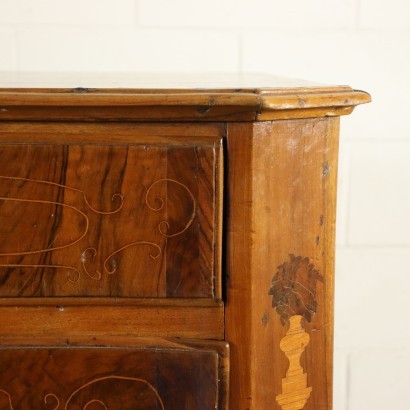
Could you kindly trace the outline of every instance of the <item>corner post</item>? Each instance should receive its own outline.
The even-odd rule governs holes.
[[[231,345],[231,373],[230,406],[233,410],[332,410],[334,261],[335,215],[339,117],[315,118],[229,124],[227,139],[227,184],[226,339]]]

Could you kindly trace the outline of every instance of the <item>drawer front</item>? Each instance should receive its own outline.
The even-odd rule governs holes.
[[[82,144],[16,144],[3,142],[0,147],[0,297],[102,297],[125,298],[153,297],[214,298],[219,292],[219,215],[222,164],[220,142],[190,143],[188,138],[184,144]]]
[[[223,343],[198,346],[169,343],[156,346],[131,348],[119,347],[104,348],[80,347],[60,347],[0,348],[0,410],[47,409],[59,409],[166,410],[226,410],[227,374],[227,346]]]

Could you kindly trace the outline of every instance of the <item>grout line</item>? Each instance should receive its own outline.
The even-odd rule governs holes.
[[[350,226],[351,208],[350,203],[351,205],[352,187],[352,154],[353,156],[352,144],[349,142],[347,142],[346,147],[346,152],[345,157],[347,173],[346,184],[345,188],[346,196],[346,200],[345,204],[346,208],[345,219],[346,217],[345,226],[345,235],[344,242],[346,246],[349,246],[350,238]]]
[[[345,392],[346,396],[345,405],[345,410],[349,410],[350,406],[350,401],[351,391],[350,387],[351,371],[351,353],[348,353],[347,356],[346,372],[345,376],[346,380]]]
[[[356,137],[358,138],[352,137],[345,137],[344,140],[345,142],[354,143],[374,143],[372,144],[379,143],[410,143],[410,134],[409,137],[388,137],[384,138],[380,137]]]
[[[244,64],[243,57],[243,37],[242,32],[239,32],[238,35],[238,70],[239,74],[242,74],[243,72],[243,62]]]
[[[363,244],[359,245],[351,244],[344,245],[338,244],[335,249],[346,251],[346,250],[357,251],[372,251],[376,250],[383,251],[410,251],[410,244]]]
[[[76,23],[66,22],[62,23],[54,22],[44,22],[40,23],[32,22],[22,22],[10,23],[0,22],[0,28],[16,29],[20,30],[25,29],[29,30],[35,29],[40,30],[59,29],[63,30],[72,29],[84,29],[88,30],[99,29],[104,29],[108,30],[113,29],[122,29],[126,30],[135,29],[135,18],[134,21],[127,23],[113,23],[109,22],[105,23],[102,22],[98,23]]]
[[[15,51],[14,49],[15,57],[14,55],[16,71],[19,71],[21,68],[21,49],[20,42],[21,44],[19,32],[16,28],[14,31],[14,43]]]
[[[140,26],[140,21],[139,23],[140,17],[139,13],[140,9],[140,0],[134,0],[134,26],[135,28],[139,28]]]
[[[361,0],[356,0],[355,5],[355,15],[356,13],[355,20],[355,26],[356,30],[360,30],[361,20]]]
[[[260,26],[232,25],[233,26],[213,25],[178,25],[144,24],[139,19],[134,17],[133,21],[126,23],[77,23],[79,24],[66,22],[62,23],[48,22],[39,23],[31,22],[18,22],[14,23],[0,22],[1,28],[34,29],[42,30],[55,29],[65,30],[70,29],[83,29],[88,30],[99,29],[148,30],[154,31],[158,30],[169,31],[186,31],[195,32],[199,31],[212,32],[217,32],[234,34],[238,29],[245,33],[266,32],[272,34],[277,34],[282,36],[298,34],[302,35],[308,34],[326,35],[329,33],[346,33],[350,32],[371,33],[392,33],[401,34],[406,36],[410,35],[410,29],[406,28],[368,28],[356,27],[356,22],[352,28],[343,27],[337,28],[291,28]]]
[[[347,196],[349,183],[348,179],[349,177],[349,159],[350,155],[348,153],[349,142],[346,141],[340,137],[339,144],[338,172],[337,185],[337,191],[336,214],[338,217],[340,214],[340,218],[336,220],[336,247],[340,246],[347,246],[347,234],[346,230],[347,226],[347,214],[348,206],[347,202],[348,200]],[[343,179],[343,190],[341,187],[341,182]]]

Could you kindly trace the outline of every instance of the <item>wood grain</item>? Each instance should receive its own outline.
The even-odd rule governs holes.
[[[227,383],[226,374],[226,365],[228,353],[226,344],[178,342],[171,347],[169,343],[158,340],[157,344],[144,347],[75,347],[67,348],[56,346],[23,348],[0,348],[0,408],[10,410],[42,408],[53,409],[61,408],[74,409],[106,408],[122,410],[130,409],[153,410],[203,410],[214,409],[227,410],[226,404],[219,398],[224,395]]]
[[[115,297],[213,297],[221,292],[215,289],[215,277],[220,275],[215,266],[215,255],[220,247],[216,217],[220,171],[220,143],[198,145],[170,146],[36,145],[17,145],[3,143],[1,147],[0,186],[0,295],[4,297],[108,296]]]
[[[230,124],[228,128],[228,223],[226,322],[226,340],[231,344],[231,388],[230,403],[233,409],[281,409],[275,398],[282,393],[282,380],[286,378],[289,362],[280,348],[280,343],[288,331],[289,322],[283,318],[284,306],[279,310],[272,307],[272,280],[293,254],[308,259],[324,279],[311,284],[309,277],[297,282],[308,289],[303,293],[291,279],[283,287],[294,289],[300,296],[279,294],[276,307],[293,300],[306,318],[301,322],[311,340],[301,357],[301,365],[307,375],[307,386],[313,388],[304,410],[328,410],[332,408],[333,303],[334,235],[337,162],[338,119],[323,119],[295,120],[249,124]],[[307,299],[314,292],[314,303]],[[306,276],[312,270],[306,269]],[[289,308],[295,310],[294,304]]]
[[[105,304],[93,305],[88,303],[87,299],[78,298],[77,305],[65,305],[63,300],[60,305],[42,306],[43,300],[37,299],[36,304],[29,306],[2,306],[0,318],[0,344],[10,343],[18,337],[30,338],[34,341],[40,335],[44,333],[58,340],[66,340],[81,334],[93,337],[110,336],[132,336],[147,337],[151,336],[164,337],[181,337],[195,339],[213,339],[222,340],[224,336],[224,308],[222,303],[209,304],[205,306],[189,306],[188,302],[183,304],[165,305],[156,303],[149,306],[132,306],[114,305],[109,299]],[[11,300],[14,305],[19,304],[15,300]]]
[[[121,145],[131,144],[164,145],[180,145],[211,144],[215,143],[223,137],[225,132],[225,127],[223,123],[194,123],[190,122],[184,123],[125,123],[105,122],[101,123],[71,122],[53,122],[5,121],[0,123],[0,141],[26,144],[33,143],[74,144]]]

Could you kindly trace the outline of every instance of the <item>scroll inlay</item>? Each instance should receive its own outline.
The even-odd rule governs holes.
[[[130,382],[145,384],[155,397],[159,406],[158,410],[166,410],[162,399],[157,389],[145,379],[126,376],[111,375],[95,379],[83,385],[70,394],[63,408],[65,410],[71,408],[72,402],[75,396],[80,396],[82,391],[93,385],[103,381],[111,381],[115,380],[120,381],[132,381]],[[53,410],[60,410],[61,401],[59,397],[53,393],[47,393],[43,400],[46,405],[50,403],[53,399],[55,403]],[[81,409],[86,410],[91,404],[96,403],[100,405],[104,409],[108,409],[107,405],[102,401],[98,399],[91,399],[86,402]],[[6,391],[0,388],[0,392],[7,396],[9,410],[14,410],[12,403],[11,395]]]
[[[152,210],[157,212],[163,209],[164,205],[164,199],[160,196],[155,196],[155,200],[158,205],[154,206],[150,205],[151,191],[156,184],[163,183],[172,183],[183,188],[188,194],[192,203],[192,212],[190,217],[183,228],[179,231],[174,233],[168,233],[170,226],[169,222],[165,220],[161,221],[158,227],[159,232],[163,235],[169,238],[180,235],[188,229],[192,223],[195,217],[196,211],[196,202],[194,197],[190,190],[185,185],[178,181],[168,178],[164,178],[153,182],[146,192],[145,202],[148,208]]]
[[[82,240],[88,233],[90,225],[90,221],[88,216],[78,208],[61,202],[48,201],[37,199],[29,199],[2,197],[0,195],[0,200],[5,201],[10,201],[27,203],[46,204],[65,207],[78,213],[84,218],[85,224],[84,230],[80,236],[70,243],[62,246],[30,251],[24,251],[0,253],[0,257],[5,256],[14,256],[29,255],[54,251],[69,248]],[[112,198],[113,202],[117,196],[121,201],[119,207],[112,211],[104,211],[98,210],[91,206],[84,191],[79,189],[52,182],[26,178],[2,176],[0,174],[0,179],[42,184],[65,189],[81,194],[87,207],[93,212],[102,215],[111,215],[120,211],[124,204],[124,198],[122,194],[113,194]],[[78,282],[80,275],[80,271],[74,267],[57,265],[23,264],[0,264],[0,267],[22,267],[33,268],[62,269],[77,273],[74,279],[69,275],[68,280],[73,283]],[[115,264],[109,269],[107,263],[116,254],[127,248],[135,245],[146,244],[156,247],[158,251],[156,255],[149,254],[151,258],[156,259],[161,253],[161,248],[155,243],[144,241],[138,241],[125,245],[112,253],[104,260],[104,270],[109,274],[113,274],[116,270]],[[84,271],[88,278],[99,280],[103,277],[100,271],[96,271],[95,275],[90,274],[85,265],[87,258],[87,253],[91,253],[92,257],[96,256],[97,252],[95,248],[87,248],[81,255],[80,259]],[[193,199],[193,197],[189,190],[184,186],[190,194]],[[172,181],[178,184],[183,185],[176,181]],[[188,224],[184,230],[188,229]],[[154,184],[161,181],[157,181],[152,184]],[[189,225],[192,221],[192,216]]]
[[[283,410],[302,410],[310,396],[313,387],[307,387],[307,376],[300,363],[300,359],[306,347],[310,341],[310,337],[303,327],[302,323],[303,319],[310,323],[317,310],[316,285],[318,281],[323,282],[323,277],[307,257],[296,256],[291,254],[289,260],[278,266],[278,270],[274,276],[269,294],[272,298],[272,306],[280,316],[282,326],[289,322],[289,328],[285,336],[280,343],[280,348],[285,354],[289,361],[289,367],[285,377],[282,381],[282,393],[275,398]]]
[[[215,271],[218,267],[219,239],[215,234],[221,221],[216,216],[220,192],[217,153],[213,144],[166,145],[28,144],[23,146],[7,143],[2,145],[0,169],[0,297],[175,297],[215,297]]]
[[[0,200],[28,203],[47,204],[64,207],[73,210],[82,216],[85,222],[85,226],[81,235],[73,241],[66,245],[37,250],[0,253],[0,257],[5,256],[15,256],[28,255],[49,252],[68,248],[80,242],[88,233],[90,225],[89,217],[77,207],[60,202],[32,199],[12,198],[0,196]],[[154,211],[159,211],[163,209],[164,205],[164,199],[156,195],[155,200],[159,202],[159,206],[153,207],[149,202],[151,190],[157,183],[170,182],[182,187],[187,192],[192,203],[192,214],[182,230],[172,234],[166,233],[170,226],[167,221],[161,221],[158,227],[160,233],[169,238],[180,235],[187,230],[192,223],[194,219],[196,211],[196,202],[194,197],[190,190],[183,184],[175,180],[169,179],[161,179],[152,183],[146,192],[145,199],[147,207]],[[124,204],[124,198],[122,194],[114,194],[111,199],[114,201],[117,196],[121,202],[118,208],[112,211],[100,211],[91,206],[84,191],[79,189],[52,182],[37,180],[26,178],[2,176],[0,174],[0,179],[20,181],[48,185],[73,191],[82,194],[85,203],[91,211],[101,215],[111,215],[120,211]],[[115,255],[128,248],[137,245],[149,245],[158,249],[156,254],[149,253],[152,259],[156,259],[162,252],[161,248],[155,243],[147,241],[136,241],[125,245],[109,254],[106,258],[103,265],[104,271],[111,276],[117,269],[114,261],[110,269],[107,264]],[[19,267],[63,269],[76,272],[79,275],[73,280],[69,275],[68,280],[74,283],[78,281],[80,274],[79,270],[73,267],[56,265],[25,264],[0,264],[0,267]],[[84,271],[87,277],[96,280],[102,279],[102,274],[98,269],[94,275],[89,272],[85,264],[87,261],[87,254],[91,254],[91,259],[97,255],[97,250],[94,248],[87,248],[81,255],[80,260]]]

